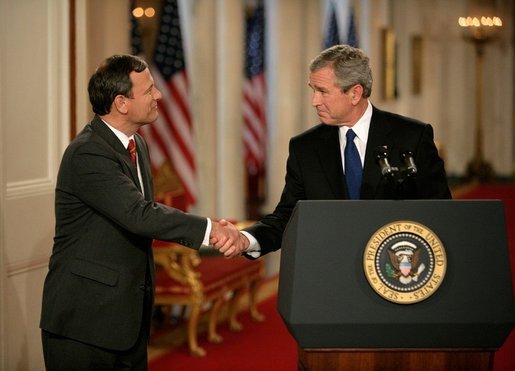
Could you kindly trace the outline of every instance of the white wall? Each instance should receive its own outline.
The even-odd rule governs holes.
[[[372,58],[374,78],[373,103],[381,107],[431,123],[435,129],[435,138],[443,149],[449,175],[462,176],[474,153],[475,97],[476,75],[474,46],[463,38],[462,31],[457,22],[458,17],[469,15],[470,7],[466,0],[454,1],[438,0],[434,1],[412,0],[372,0]],[[497,175],[505,177],[515,174],[514,151],[513,90],[513,4],[512,0],[496,0],[497,12],[504,20],[504,26],[498,40],[486,45],[485,50],[483,102],[484,150],[485,159],[493,165]],[[386,26],[391,27],[397,38],[399,98],[392,101],[381,101],[380,90],[380,41],[377,36],[381,28]],[[411,38],[415,35],[423,36],[422,92],[418,95],[411,94]]]
[[[62,0],[1,0],[0,5],[0,114],[1,140],[0,149],[1,167],[0,178],[1,182],[0,213],[1,228],[0,249],[1,275],[0,280],[1,301],[0,314],[0,370],[34,370],[42,368],[40,337],[38,329],[42,286],[47,267],[54,229],[53,197],[55,177],[61,154],[63,140],[67,140],[69,87],[68,82],[68,47],[67,0]]]

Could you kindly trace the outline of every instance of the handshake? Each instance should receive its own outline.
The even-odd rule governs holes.
[[[212,226],[209,243],[227,258],[232,258],[241,255],[248,247],[250,243],[246,236],[239,231],[234,224],[222,219],[217,221],[212,220]]]

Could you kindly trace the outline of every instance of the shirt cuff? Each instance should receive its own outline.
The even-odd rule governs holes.
[[[240,233],[244,234],[250,242],[248,247],[245,251],[245,253],[253,258],[259,258],[261,255],[261,248],[259,243],[254,236],[249,233],[245,231],[240,231]]]
[[[212,227],[212,223],[210,218],[206,218],[207,220],[207,225],[206,230],[202,244],[204,246],[209,246],[209,238],[211,234]]]

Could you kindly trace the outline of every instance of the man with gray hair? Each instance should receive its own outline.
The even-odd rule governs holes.
[[[321,52],[310,64],[308,85],[312,90],[312,105],[316,110],[321,123],[291,139],[289,145],[289,155],[286,166],[285,186],[280,200],[273,213],[264,217],[257,223],[242,231],[240,249],[247,257],[256,258],[281,248],[282,235],[297,202],[301,200],[443,199],[451,198],[443,162],[438,153],[433,137],[433,128],[428,124],[393,113],[383,111],[373,106],[369,100],[372,90],[372,75],[368,58],[362,50],[346,45],[336,45]]]

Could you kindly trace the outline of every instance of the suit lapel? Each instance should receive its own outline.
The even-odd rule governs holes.
[[[362,190],[361,199],[373,199],[377,188],[383,179],[378,165],[375,158],[375,149],[379,146],[386,146],[391,149],[393,144],[393,138],[391,138],[391,128],[390,123],[385,120],[381,112],[374,107],[371,120],[366,150],[363,173],[362,184]]]
[[[324,130],[320,136],[321,143],[317,147],[320,163],[326,176],[326,179],[334,195],[335,199],[342,199],[346,198],[346,186],[344,178],[339,138],[339,128],[336,126],[332,126],[326,125]]]
[[[136,142],[138,154],[138,163],[141,172],[143,185],[145,192],[145,199],[150,201],[153,200],[153,186],[149,153],[146,144],[141,136],[136,133],[134,137]]]
[[[126,165],[125,169],[131,177],[134,182],[141,192],[141,186],[138,177],[137,170],[132,164],[129,153],[117,137],[97,115],[91,122],[92,129],[104,140],[108,143],[108,145],[114,149],[120,161]],[[138,152],[138,156],[140,154],[140,150],[138,148],[139,144],[140,143],[136,142]]]

